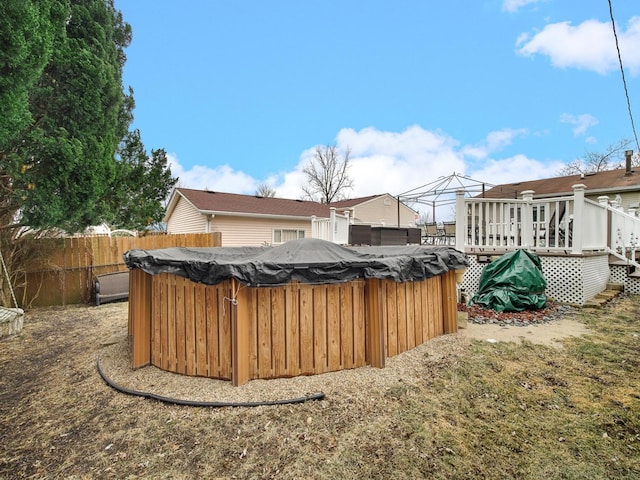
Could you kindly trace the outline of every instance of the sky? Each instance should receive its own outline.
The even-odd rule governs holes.
[[[164,148],[181,187],[254,195],[259,184],[268,183],[280,198],[302,198],[303,169],[319,146],[336,145],[340,152],[350,151],[350,173],[354,186],[347,194],[349,198],[386,193],[398,195],[456,173],[491,185],[556,176],[564,165],[591,152],[602,152],[622,139],[632,139],[631,148],[637,151],[618,58],[607,0],[185,0],[115,0],[115,5],[133,29],[133,41],[126,51],[123,85],[133,87],[136,104],[133,127],[140,129],[147,150]],[[611,0],[631,110],[640,129],[640,3],[635,0]]]

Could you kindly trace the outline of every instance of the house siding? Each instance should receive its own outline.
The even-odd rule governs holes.
[[[271,245],[273,242],[273,233],[274,229],[293,229],[305,231],[305,238],[311,238],[311,221],[267,218],[256,218],[240,216],[230,216],[216,215],[210,224],[211,232],[222,232],[222,247],[254,246]]]
[[[639,210],[640,202],[640,191],[636,191],[632,192],[621,192],[620,194],[622,206],[625,212],[630,208],[635,208]],[[589,195],[587,190],[585,193],[585,197],[598,203],[598,197],[601,195]],[[607,195],[609,198],[609,202],[613,202],[616,198],[616,193],[611,193]]]
[[[180,197],[177,202],[173,212],[169,219],[167,221],[167,233],[171,234],[192,233],[207,233],[206,216],[202,214],[192,205],[182,197]]]
[[[391,227],[398,225],[398,212],[397,199],[390,196],[383,196],[353,207],[354,217],[355,223],[360,223],[376,225],[383,225]],[[400,206],[400,227],[415,226],[415,212],[402,203]]]

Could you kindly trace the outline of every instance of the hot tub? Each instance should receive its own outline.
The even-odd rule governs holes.
[[[132,338],[133,369],[152,364],[164,370],[181,374],[231,380],[235,386],[252,379],[264,379],[316,374],[370,365],[384,368],[385,359],[413,348],[436,336],[457,331],[456,290],[455,270],[467,268],[466,256],[450,247],[403,246],[385,247],[343,247],[321,240],[306,239],[289,242],[277,247],[217,248],[173,248],[154,250],[131,250],[124,255],[130,269],[129,334]]]

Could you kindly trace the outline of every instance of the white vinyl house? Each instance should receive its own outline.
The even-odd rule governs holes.
[[[201,233],[220,232],[222,236],[222,246],[251,246],[274,245],[301,238],[322,238],[341,243],[347,243],[349,225],[355,223],[361,224],[398,226],[398,211],[402,227],[414,226],[416,212],[401,203],[399,208],[395,197],[386,194],[355,199],[328,205],[310,201],[266,197],[180,188],[175,188],[170,198],[164,220],[167,225],[167,233]],[[335,232],[339,230],[339,238],[327,238],[322,232]],[[333,227],[323,229],[318,227],[331,222]]]

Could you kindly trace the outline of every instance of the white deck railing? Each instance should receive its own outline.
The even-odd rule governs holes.
[[[635,251],[640,239],[640,220],[633,211],[626,213],[615,203],[611,205],[607,196],[598,197],[598,203],[584,198],[585,186],[580,184],[573,186],[573,195],[568,196],[533,200],[533,191],[523,191],[521,199],[499,199],[465,198],[464,191],[457,192],[456,205],[456,249],[469,252],[487,252],[520,248],[549,253],[580,254],[584,252],[607,252],[638,266],[635,262]]]
[[[335,207],[330,207],[330,218],[320,218],[312,217],[312,238],[320,239],[329,241],[343,245],[347,244],[349,240],[349,227],[350,221],[348,213],[344,215],[337,214]]]

